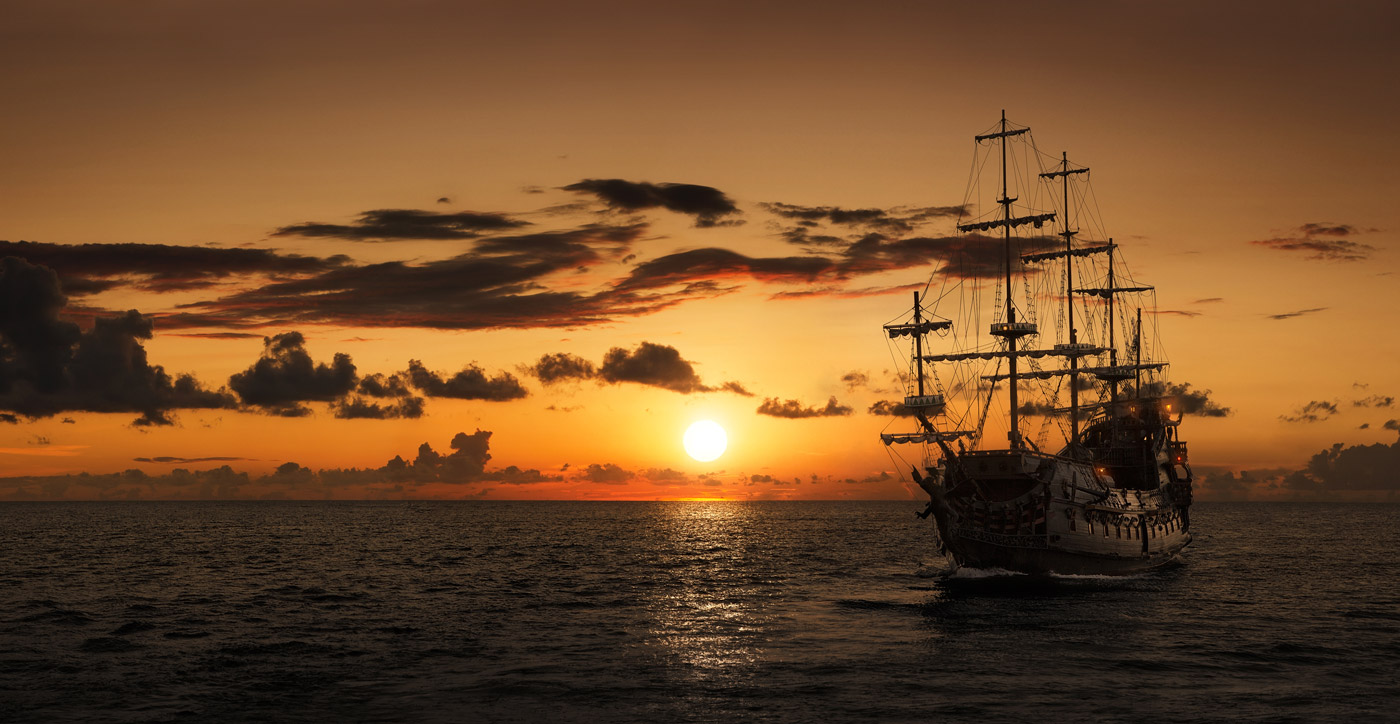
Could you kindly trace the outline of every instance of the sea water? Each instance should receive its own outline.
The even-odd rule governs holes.
[[[1248,721],[1373,721],[1400,718],[1400,504],[1199,504],[1192,509],[1194,543],[1176,565],[1131,578],[1041,578],[948,568],[914,502],[472,502],[15,503],[0,505],[0,720],[20,722],[311,721],[549,722]]]

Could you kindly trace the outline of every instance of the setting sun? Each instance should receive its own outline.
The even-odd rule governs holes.
[[[720,457],[724,452],[727,446],[727,436],[723,428],[712,420],[702,420],[694,423],[688,428],[683,437],[683,444],[686,451],[691,457],[700,462],[710,462]]]

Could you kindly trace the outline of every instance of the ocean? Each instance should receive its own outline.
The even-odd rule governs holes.
[[[1400,504],[1199,503],[1192,511],[1194,542],[1176,565],[1134,578],[1032,578],[947,569],[914,502],[175,502],[11,503],[0,505],[0,721],[25,722],[901,722],[960,721],[1285,722],[1400,720]]]

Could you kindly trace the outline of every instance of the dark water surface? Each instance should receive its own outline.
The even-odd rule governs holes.
[[[915,503],[33,503],[0,505],[0,721],[1080,721],[1400,721],[1400,505],[1199,504],[1192,514],[1196,540],[1179,566],[1131,579],[946,576]]]

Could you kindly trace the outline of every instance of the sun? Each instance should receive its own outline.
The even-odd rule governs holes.
[[[700,462],[710,462],[720,457],[724,452],[727,446],[727,436],[723,428],[715,422],[710,420],[701,420],[692,424],[686,431],[683,438],[683,444],[686,451],[691,457]]]

